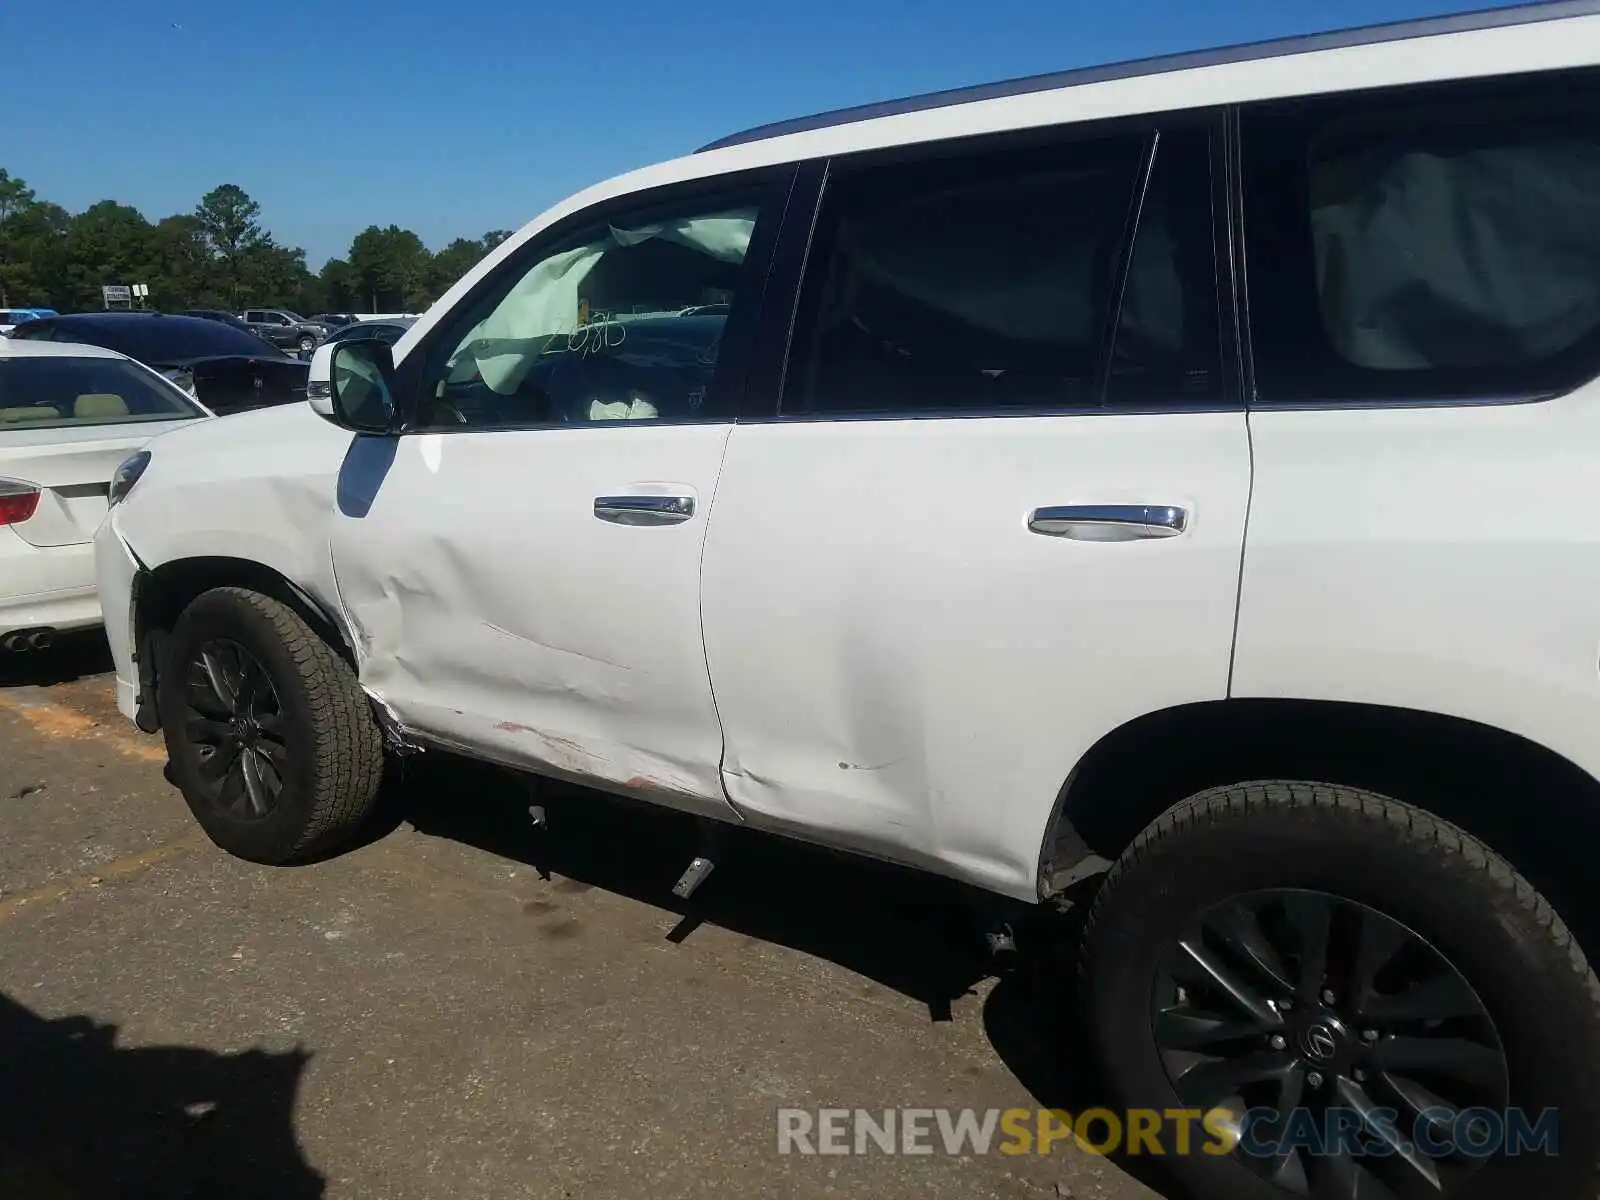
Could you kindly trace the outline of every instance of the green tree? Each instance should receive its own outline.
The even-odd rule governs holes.
[[[247,259],[273,244],[260,223],[260,205],[237,185],[229,183],[214,188],[203,196],[194,213],[213,266],[213,277],[219,293],[230,307],[238,308],[249,298],[246,279]]]
[[[342,258],[333,258],[323,265],[319,278],[322,290],[322,302],[325,311],[350,312],[356,307],[356,287],[349,263]]]
[[[71,215],[59,205],[36,201],[13,209],[0,223],[0,305],[36,305],[56,307],[65,302],[61,295],[66,265],[66,237],[72,222]]]
[[[484,243],[473,239],[457,238],[431,257],[428,274],[428,297],[430,301],[438,298],[480,261],[485,252]]]
[[[66,271],[63,281],[66,302],[73,308],[99,308],[102,303],[101,288],[108,284],[148,283],[155,271],[154,227],[133,207],[107,200],[98,203],[73,218],[65,240]]]
[[[370,304],[368,311],[410,311],[427,307],[431,256],[417,234],[392,224],[385,228],[370,226],[353,239],[348,261],[359,303]]]

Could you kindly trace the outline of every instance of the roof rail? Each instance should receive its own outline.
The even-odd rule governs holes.
[[[934,92],[893,100],[866,104],[762,125],[715,140],[697,150],[696,154],[787,135],[931,109],[1102,82],[1327,50],[1600,14],[1600,0],[1550,0],[1420,19],[1405,20],[1313,34],[1126,61]]]

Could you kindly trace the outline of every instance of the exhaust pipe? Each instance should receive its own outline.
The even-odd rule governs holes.
[[[45,650],[54,644],[55,629],[49,627],[15,631],[0,638],[0,651],[19,653],[35,650]]]

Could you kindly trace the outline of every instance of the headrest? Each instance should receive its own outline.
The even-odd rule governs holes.
[[[120,395],[105,393],[91,393],[77,396],[73,408],[73,416],[80,419],[91,419],[113,417],[124,417],[129,415],[128,406]]]

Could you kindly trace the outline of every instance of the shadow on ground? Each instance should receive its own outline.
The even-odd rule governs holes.
[[[535,793],[500,770],[444,755],[429,754],[409,760],[403,777],[392,782],[385,829],[405,821],[422,834],[447,838],[534,868],[567,892],[602,888],[680,916],[668,939],[681,942],[703,923],[814,955],[878,982],[926,1006],[932,1021],[950,1020],[952,1004],[990,977],[999,977],[984,1003],[984,1029],[998,1056],[1042,1106],[1077,1112],[1109,1103],[1084,1046],[1073,979],[1077,921],[1068,913],[1015,903],[942,879],[749,831],[726,830],[711,877],[687,903],[671,895],[671,887],[700,846],[696,824],[690,817],[545,780]],[[553,937],[577,932],[549,906],[533,902],[528,909],[536,929]],[[984,937],[998,923],[1007,923],[1016,935],[1018,953],[995,957]],[[530,802],[546,809],[547,827],[535,828],[526,815]],[[1120,1164],[1148,1186],[1156,1186],[1142,1163]]]
[[[324,1179],[303,1160],[291,1118],[300,1076],[310,1056],[301,1051],[221,1054],[194,1047],[117,1047],[117,1029],[82,1015],[48,1020],[0,994],[0,1196],[42,1200],[95,1200],[100,1197],[219,1197],[300,1200],[324,1195]]]
[[[0,687],[25,685],[48,686],[71,682],[85,677],[103,674],[114,669],[111,653],[103,631],[96,629],[60,635],[51,646],[43,650],[16,652],[0,651]]]

